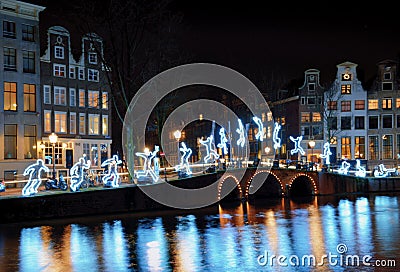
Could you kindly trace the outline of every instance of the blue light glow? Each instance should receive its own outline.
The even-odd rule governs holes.
[[[176,171],[182,171],[188,175],[191,175],[192,173],[191,169],[190,168],[189,162],[188,160],[192,153],[192,151],[189,147],[188,149],[186,145],[183,141],[181,144],[183,146],[179,149],[181,153],[182,151],[183,153],[182,157],[181,155],[180,164],[176,166],[175,167]]]
[[[386,177],[390,174],[388,173],[395,173],[396,171],[396,169],[394,168],[390,169],[386,169],[384,165],[385,164],[379,164],[377,169],[374,170],[374,177]]]
[[[361,166],[361,162],[358,158],[356,161],[356,167],[357,171],[355,172],[355,176],[362,177],[366,177],[366,171],[365,167]]]
[[[219,158],[219,156],[216,151],[212,148],[213,137],[211,134],[208,138],[207,136],[207,140],[204,140],[200,139],[199,142],[206,147],[206,151],[207,155],[204,158],[204,162],[207,163],[210,161],[213,162]]]
[[[241,120],[239,119],[238,118],[239,127],[240,128],[236,129],[236,131],[239,135],[239,139],[237,141],[237,145],[243,147],[244,147],[245,141],[245,133],[243,124]]]
[[[263,138],[264,132],[262,120],[258,117],[254,116],[253,119],[253,121],[257,124],[258,128],[258,131],[256,135],[255,136],[256,139],[260,141],[263,141]]]
[[[118,155],[113,155],[113,157],[104,161],[101,165],[101,167],[107,167],[108,165],[108,169],[107,174],[102,177],[102,181],[104,185],[111,183],[112,188],[113,187],[119,187],[119,183],[120,177],[118,171],[117,166],[123,162],[118,158]]]
[[[38,159],[36,163],[30,165],[24,170],[23,175],[25,176],[29,175],[29,178],[27,183],[22,190],[22,194],[23,196],[27,196],[35,194],[38,192],[38,188],[42,182],[41,177],[41,173],[42,171],[49,172],[49,168],[45,165],[43,160],[42,159]]]
[[[79,190],[80,186],[84,179],[84,171],[85,169],[89,169],[91,165],[91,161],[89,160],[86,161],[86,156],[84,155],[83,157],[79,158],[78,162],[75,163],[70,170],[70,174],[71,178],[70,190],[75,192]]]
[[[227,154],[228,153],[227,144],[226,144],[228,141],[226,137],[225,130],[224,128],[221,128],[219,132],[220,137],[220,141],[221,141],[217,146],[222,149],[223,153],[223,154]]]
[[[156,145],[154,151],[152,152],[147,151],[143,153],[141,152],[135,152],[136,156],[142,157],[144,160],[143,169],[141,170],[136,171],[135,174],[138,179],[141,178],[149,176],[152,178],[153,182],[156,182],[159,178],[159,172],[152,168],[152,163],[156,156],[156,155],[159,151],[159,147],[160,146]],[[155,164],[155,169],[157,165],[157,161]]]
[[[305,152],[301,146],[300,144],[303,138],[303,136],[299,136],[296,138],[294,138],[291,136],[289,137],[292,142],[294,142],[295,146],[295,148],[290,151],[292,155],[296,153],[300,153],[302,155],[306,154],[305,153]]]
[[[325,164],[329,165],[330,163],[330,155],[332,155],[332,152],[330,150],[330,142],[329,144],[328,142],[324,144],[323,152],[324,153],[319,156],[324,159],[325,159]]]
[[[279,123],[275,122],[274,126],[273,135],[274,149],[277,149],[281,147],[281,140],[279,136],[278,137],[279,133],[280,129],[281,129],[281,125]]]
[[[351,166],[350,163],[346,162],[348,161],[343,161],[340,168],[338,169],[338,173],[340,174],[347,175],[350,167]]]

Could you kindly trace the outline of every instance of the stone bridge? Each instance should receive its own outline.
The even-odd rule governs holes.
[[[226,198],[242,198],[246,199],[254,197],[271,197],[294,196],[298,196],[315,195],[319,194],[319,179],[320,173],[315,171],[304,171],[292,169],[260,169],[250,168],[245,171],[243,176],[239,177],[235,171],[229,171],[225,173],[220,180],[218,190],[218,199]]]

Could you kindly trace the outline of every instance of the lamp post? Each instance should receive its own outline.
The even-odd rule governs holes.
[[[177,146],[178,150],[177,149],[178,153],[177,156],[178,160],[177,164],[179,164],[180,154],[179,145],[179,141],[181,137],[181,132],[178,130],[177,129],[174,133],[174,136],[177,142]]]
[[[55,161],[55,144],[56,144],[58,140],[58,136],[53,132],[49,137],[50,142],[52,145],[52,158],[53,164],[52,179],[55,180],[56,178]]]
[[[310,141],[309,142],[309,146],[311,149],[311,158],[312,170],[312,172],[314,168],[313,159],[313,150],[315,146],[315,142],[316,141],[312,140]]]
[[[267,148],[266,146],[264,150],[267,156],[267,164],[269,164],[269,160],[268,156],[270,151],[270,147],[267,146]]]

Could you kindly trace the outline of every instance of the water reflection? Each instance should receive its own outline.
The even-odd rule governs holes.
[[[42,226],[2,225],[0,229],[0,271],[11,271],[244,271],[293,271],[292,267],[277,266],[277,259],[269,259],[265,267],[261,267],[256,259],[262,254],[287,257],[286,262],[300,260],[302,255],[313,255],[315,264],[323,262],[323,266],[296,267],[296,271],[349,271],[347,267],[330,265],[324,255],[329,253],[338,254],[337,246],[342,243],[347,246],[347,254],[370,255],[375,259],[395,259],[400,249],[399,196],[381,196],[355,197],[348,199],[318,197],[305,201],[296,201],[285,199],[228,204],[182,213],[177,215],[172,212],[153,213],[142,216],[129,215],[112,218],[95,218],[49,223]],[[362,267],[362,271],[369,271],[367,267]]]

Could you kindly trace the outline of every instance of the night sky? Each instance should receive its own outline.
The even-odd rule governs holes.
[[[259,79],[262,75],[268,78],[273,75],[283,77],[287,79],[302,78],[305,70],[315,68],[321,70],[321,82],[332,82],[336,75],[336,65],[345,61],[350,61],[358,64],[359,78],[366,81],[372,77],[376,71],[376,63],[382,60],[389,59],[397,60],[400,49],[400,22],[397,18],[396,9],[386,4],[381,6],[378,2],[364,3],[360,6],[352,2],[329,1],[307,2],[299,1],[295,2],[277,1],[272,4],[268,1],[230,1],[222,0],[216,1],[206,0],[198,1],[172,0],[169,6],[171,11],[182,15],[181,29],[176,41],[182,49],[192,56],[192,62],[208,62],[228,66],[247,76],[257,84],[261,84]],[[71,1],[34,0],[30,1],[48,7],[41,19],[46,26],[60,19]]]

